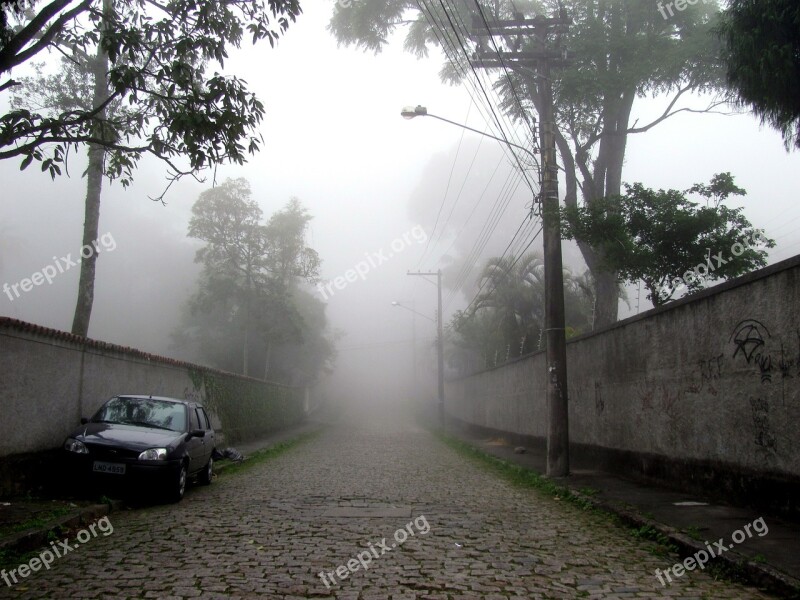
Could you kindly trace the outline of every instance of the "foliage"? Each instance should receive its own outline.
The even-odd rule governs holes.
[[[285,428],[297,423],[304,417],[304,389],[238,377],[205,369],[190,370],[194,390],[202,392],[203,404],[218,416],[222,424],[226,442],[230,444],[255,439],[271,431]]]
[[[226,370],[240,370],[245,374],[257,372],[272,380],[299,385],[313,382],[321,371],[329,369],[334,353],[333,342],[328,335],[324,304],[301,286],[317,279],[320,263],[318,253],[305,245],[305,233],[311,217],[297,199],[292,199],[283,210],[273,215],[266,224],[246,180],[226,180],[222,185],[202,193],[193,207],[188,235],[206,242],[195,257],[203,266],[197,292],[191,298],[181,327],[174,337],[177,346],[194,349],[190,359],[199,359]]]
[[[731,195],[744,196],[746,191],[736,186],[730,172],[713,176],[710,185],[698,184],[683,192],[675,190],[652,190],[639,183],[627,186],[625,195],[600,200],[583,207],[563,209],[563,236],[569,239],[583,239],[604,250],[604,268],[617,272],[628,283],[643,282],[654,305],[658,306],[672,299],[679,286],[685,284],[689,292],[701,289],[706,281],[734,277],[766,264],[767,252],[757,246],[774,247],[774,241],[764,238],[750,223],[742,213],[742,208],[730,209],[722,203]],[[689,192],[705,197],[705,207],[687,199]]]
[[[240,78],[207,71],[212,63],[223,69],[230,48],[238,48],[247,36],[255,43],[266,38],[272,46],[300,12],[299,0],[169,0],[144,2],[135,0],[62,0],[10,2],[4,0],[0,7],[3,42],[0,55],[0,92],[15,88],[18,96],[25,96],[32,80],[14,80],[10,70],[26,65],[44,51],[55,50],[77,64],[88,64],[99,47],[111,63],[106,74],[108,97],[98,105],[61,109],[53,107],[15,108],[0,116],[0,159],[20,157],[22,169],[35,160],[54,177],[59,174],[70,149],[82,143],[95,143],[107,148],[106,175],[130,184],[134,167],[145,153],[166,161],[175,177],[225,162],[241,163],[260,146],[261,138],[255,131],[265,112],[262,104]],[[104,108],[114,103],[125,109],[103,115]],[[178,158],[185,158],[186,164],[179,166]]]
[[[717,30],[723,42],[728,82],[739,98],[741,104],[750,106],[761,119],[780,130],[788,147],[800,148],[800,4],[795,0],[731,0]]]
[[[513,256],[489,259],[480,275],[479,284],[482,290],[476,297],[473,307],[469,312],[457,311],[448,326],[450,331],[448,349],[449,359],[463,371],[473,370],[478,365],[484,367],[497,362],[496,357],[514,357],[537,350],[544,326],[544,263],[537,253],[529,253],[517,259]],[[564,278],[566,322],[572,336],[591,330],[591,323],[594,292],[588,272],[578,278],[565,268]]]

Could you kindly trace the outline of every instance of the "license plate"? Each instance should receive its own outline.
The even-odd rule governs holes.
[[[93,464],[93,471],[95,472],[113,474],[124,475],[126,472],[126,464],[105,462],[101,461],[95,461]]]

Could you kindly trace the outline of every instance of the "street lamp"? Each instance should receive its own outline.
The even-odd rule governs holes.
[[[535,161],[537,160],[537,156],[529,149],[523,146],[514,143],[507,140],[473,128],[457,122],[429,113],[426,107],[418,105],[416,107],[406,106],[401,111],[401,115],[404,119],[409,120],[419,116],[428,116],[473,132],[500,142],[506,145],[523,151]]]
[[[550,114],[542,115],[543,124],[540,128],[540,149],[542,156],[542,209],[545,276],[545,313],[547,398],[548,414],[547,457],[547,475],[556,477],[569,475],[568,397],[563,273],[555,148]],[[530,150],[507,140],[430,113],[425,106],[408,107],[402,109],[401,116],[407,120],[422,116],[431,117],[495,140],[524,152],[536,162],[536,155]],[[548,96],[553,96],[548,84]]]

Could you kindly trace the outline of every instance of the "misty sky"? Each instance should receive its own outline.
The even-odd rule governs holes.
[[[394,390],[408,372],[412,318],[428,376],[435,360],[428,360],[435,327],[436,288],[420,278],[406,276],[408,270],[435,270],[448,264],[445,251],[469,251],[497,195],[513,173],[497,143],[463,131],[432,119],[403,120],[398,114],[404,105],[425,104],[429,111],[483,130],[486,124],[464,88],[441,84],[438,75],[444,59],[437,51],[424,61],[402,51],[403,30],[395,36],[388,50],[377,56],[351,48],[339,48],[326,28],[334,3],[311,0],[302,3],[304,13],[273,50],[265,43],[236,52],[225,69],[247,80],[268,111],[261,128],[266,146],[244,166],[222,166],[216,172],[217,181],[239,177],[248,179],[266,218],[296,195],[313,215],[309,241],[323,259],[322,276],[328,281],[380,251],[393,256],[328,299],[331,324],[346,333],[339,343],[339,373],[361,372],[364,392]],[[199,243],[186,237],[190,209],[200,192],[211,186],[213,174],[203,183],[185,179],[168,193],[165,206],[147,199],[162,192],[165,170],[162,164],[145,159],[127,191],[117,184],[104,187],[100,232],[112,235],[117,247],[100,255],[90,337],[160,353],[170,352],[168,335],[193,287],[198,268],[192,260]],[[729,170],[749,193],[741,202],[751,222],[777,241],[770,263],[800,252],[799,155],[786,153],[779,135],[747,115],[731,116],[684,114],[629,140],[624,181],[640,181],[649,187],[684,189]],[[69,176],[52,181],[34,165],[22,173],[16,160],[0,162],[0,283],[14,283],[71,252],[75,257],[81,243],[85,188],[83,156],[74,156]],[[69,331],[77,291],[78,267],[12,301],[0,295],[0,314]],[[520,185],[483,253],[483,258],[501,254],[523,217],[531,193]],[[642,124],[658,114],[662,101],[637,101],[633,111]],[[578,273],[585,268],[574,247],[565,246],[565,261]],[[447,293],[446,317],[472,298]],[[620,310],[623,317],[637,310],[637,293],[634,288]],[[448,229],[431,231],[441,206]],[[393,300],[412,306],[424,317],[390,305]],[[415,227],[422,227],[431,242],[410,236]],[[411,243],[391,248],[404,234]],[[642,293],[640,310],[650,308]]]

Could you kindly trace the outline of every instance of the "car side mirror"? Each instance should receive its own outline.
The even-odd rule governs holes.
[[[83,426],[83,424],[87,424],[89,422],[89,418],[83,417],[81,417],[80,422]]]
[[[205,436],[205,431],[201,429],[196,429],[198,430],[194,430],[189,433],[189,438],[196,437],[200,438],[204,438]]]

